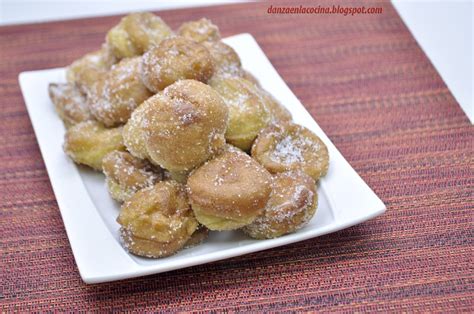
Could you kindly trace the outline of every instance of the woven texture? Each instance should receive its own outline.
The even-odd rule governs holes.
[[[268,3],[177,10],[158,13],[175,29],[184,21],[206,16],[218,24],[224,37],[247,31],[254,36],[278,71],[352,166],[387,205],[389,212],[373,220],[330,235],[266,251],[167,273],[113,283],[86,286],[80,279],[59,212],[17,82],[18,72],[63,66],[87,52],[98,48],[107,30],[118,22],[118,17],[99,18],[0,28],[0,140],[2,147],[0,151],[0,308],[2,312],[87,309],[92,310],[128,310],[132,309],[185,311],[194,310],[269,311],[300,310],[349,311],[474,311],[473,236],[473,163],[474,130],[446,86],[389,3],[382,3],[384,14],[351,16],[331,15],[267,15]]]

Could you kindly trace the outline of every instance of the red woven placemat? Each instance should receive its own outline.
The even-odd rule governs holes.
[[[199,310],[278,311],[282,310],[369,311],[473,311],[474,284],[473,267],[473,152],[474,130],[450,92],[389,3],[384,2],[383,14],[350,16],[332,15],[267,15],[269,3],[236,5],[160,12],[161,16],[174,28],[184,21],[206,16],[219,25],[224,36],[245,32],[252,33],[276,68],[345,157],[388,206],[388,212],[381,217],[337,233],[279,248],[200,266],[132,280],[86,286],[79,277],[59,212],[17,82],[18,73],[22,71],[64,66],[83,54],[97,48],[103,40],[105,32],[119,20],[112,17],[0,28],[0,143],[0,187],[1,311],[30,311],[87,309],[106,310]],[[322,5],[312,0],[308,5]]]

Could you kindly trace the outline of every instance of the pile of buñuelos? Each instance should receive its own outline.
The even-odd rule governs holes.
[[[292,122],[292,115],[264,89],[253,76],[242,68],[240,58],[231,47],[222,42],[218,27],[206,19],[186,22],[175,32],[160,18],[150,13],[134,13],[125,17],[107,33],[105,42],[99,50],[92,52],[73,62],[67,69],[67,84],[50,84],[49,93],[56,110],[66,127],[64,150],[73,161],[103,172],[111,197],[122,204],[117,221],[121,226],[120,234],[124,247],[136,255],[157,258],[171,255],[185,247],[196,245],[205,240],[209,231],[240,230],[255,239],[274,238],[293,232],[306,224],[314,216],[317,206],[316,181],[327,173],[329,162],[328,151],[324,143],[311,131]]]

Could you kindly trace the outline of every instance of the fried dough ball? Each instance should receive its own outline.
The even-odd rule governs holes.
[[[228,116],[228,110],[221,98],[211,87],[195,80],[182,80],[168,87],[162,92],[148,99],[143,105],[139,107],[125,127],[125,143],[131,152],[137,156],[146,156],[154,163],[172,172],[179,172],[188,171],[200,165],[220,151],[225,143],[224,134],[227,126]]]
[[[269,93],[260,87],[257,81],[252,82],[244,77],[251,75],[250,73],[242,69],[241,71],[245,72],[244,76],[239,79],[238,77],[231,80],[227,80],[226,78],[218,77],[213,78],[210,83],[211,86],[220,86],[222,82],[231,82],[235,85],[241,85],[248,89],[248,93],[255,94],[266,107],[270,113],[270,122],[283,122],[292,120],[292,116],[290,112],[282,105]],[[251,84],[248,83],[253,83],[253,87]],[[218,88],[219,90],[222,88]]]
[[[146,118],[148,114],[153,108],[153,102],[150,98],[139,106],[132,114],[130,118],[124,127],[123,131],[123,135],[124,143],[128,150],[131,154],[142,159],[150,159],[146,150],[146,140],[147,136],[146,131],[144,127],[147,122]]]
[[[81,164],[89,166],[96,170],[102,170],[102,160],[105,155],[114,150],[124,150],[121,127],[109,129],[106,128],[101,124],[95,121],[86,121],[75,125],[67,130],[65,135],[64,150],[67,155],[75,162]]]
[[[211,81],[211,85],[223,98],[229,109],[229,124],[225,136],[227,142],[245,151],[249,151],[258,133],[270,123],[272,119],[271,113],[266,104],[266,99],[260,89],[250,82],[241,78],[230,77],[226,78],[216,78]]]
[[[91,120],[92,118],[89,108],[87,104],[85,95],[79,91],[77,87],[69,83],[65,84],[57,84],[51,83],[48,87],[49,96],[53,103],[56,111],[59,116],[64,123],[66,127],[69,127],[83,121]]]
[[[271,113],[272,119],[272,123],[285,122],[289,122],[292,120],[292,116],[290,112],[274,98],[271,94],[266,91],[262,89],[260,89],[262,93],[262,97],[263,97],[267,106],[267,107]]]
[[[220,33],[218,27],[209,20],[205,18],[201,18],[201,19],[184,23],[181,25],[177,32],[179,35],[195,41],[199,43],[210,41],[217,41],[221,39]]]
[[[117,60],[115,58],[108,47],[104,45],[101,49],[87,54],[75,61],[67,68],[66,75],[67,81],[72,84],[75,84],[83,93],[88,94],[99,78],[107,72]]]
[[[315,214],[317,206],[317,196],[315,180],[301,171],[290,171],[277,174],[273,177],[272,188],[272,192],[269,200],[262,215],[253,222],[241,229],[247,234],[253,238],[258,239],[275,238],[295,231],[306,225]]]
[[[213,42],[206,42],[202,44],[208,49],[214,62],[215,71],[215,75],[220,76],[240,76],[241,66],[241,61],[238,55],[233,48],[226,44],[221,41],[217,41]]]
[[[323,176],[327,173],[329,165],[329,158],[328,149],[321,139],[305,127],[292,123],[273,124],[263,130],[259,135],[253,145],[251,153],[253,157],[272,173],[277,173],[292,170],[300,169],[316,180]]]
[[[143,12],[141,13],[133,13],[128,15],[121,19],[120,23],[111,29],[106,36],[106,41],[113,54],[119,59],[141,55],[152,47],[157,45],[164,39],[173,35],[172,31],[169,27],[160,17],[148,12]]]
[[[241,72],[240,76],[245,79],[260,87],[260,84],[257,78],[252,74],[246,70],[242,69]]]
[[[231,149],[223,153],[192,172],[187,181],[189,199],[196,217],[199,222],[211,230],[231,230],[240,228],[253,222],[262,212],[269,198],[271,190],[271,174],[247,154],[236,149]]]
[[[203,44],[209,51],[214,62],[214,75],[212,79],[221,77],[240,77],[249,81],[258,86],[259,86],[259,82],[251,73],[247,71],[242,68],[241,61],[238,55],[233,48],[226,44],[221,41],[216,41],[214,42],[204,42]]]
[[[194,79],[206,83],[211,77],[214,71],[212,58],[208,50],[202,45],[184,37],[174,37],[162,41],[158,46],[151,49],[143,55],[141,67],[141,76],[144,83],[151,91],[158,92],[177,81],[187,79]]]
[[[152,96],[152,94],[141,81],[140,76],[140,67],[141,57],[122,59],[118,64],[114,65],[110,71],[99,79],[90,93],[89,102],[91,111],[94,117],[108,127],[126,123],[130,117],[135,108],[139,106],[142,102]]]
[[[105,156],[102,161],[102,168],[105,175],[109,192],[114,200],[122,202],[129,198],[138,191],[144,188],[152,186],[157,182],[162,180],[163,176],[163,170],[154,166],[145,160],[135,157],[128,152],[122,151],[112,151]]]
[[[124,247],[134,254],[147,257],[157,258],[171,255],[184,247],[198,227],[198,224],[189,205],[184,186],[174,181],[164,181],[158,183],[151,187],[143,189],[136,193],[123,204],[117,221],[121,226],[121,237]]]

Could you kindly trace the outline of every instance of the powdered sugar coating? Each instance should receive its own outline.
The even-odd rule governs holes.
[[[56,111],[67,127],[74,125],[80,122],[91,120],[92,118],[89,108],[87,104],[85,95],[74,85],[69,83],[65,84],[57,84],[51,83],[48,88],[49,95],[54,105]]]
[[[215,41],[211,42],[206,42],[202,44],[209,50],[214,62],[215,71],[215,75],[220,76],[228,77],[241,76],[240,70],[242,70],[240,58],[233,48],[226,44],[221,41]]]
[[[166,23],[159,17],[147,12],[140,13],[133,13],[126,16],[121,20],[119,24],[114,27],[107,33],[106,40],[107,44],[117,59],[137,56],[141,55],[152,47],[157,45],[163,40],[173,35],[172,31]]]
[[[124,143],[130,153],[135,156],[142,159],[149,159],[145,143],[146,143],[147,135],[145,129],[148,125],[148,120],[145,119],[150,109],[151,111],[154,103],[150,100],[146,101],[136,109],[133,112],[130,119],[124,127],[123,133]]]
[[[105,155],[112,151],[119,150],[124,150],[121,127],[109,129],[104,127],[103,125],[95,121],[86,121],[77,124],[67,130],[64,143],[64,150],[71,159],[77,163],[86,165],[96,170],[102,171],[102,160]]]
[[[315,182],[312,178],[301,171],[291,171],[277,174],[273,178],[272,189],[272,193],[263,213],[251,224],[244,227],[243,231],[255,239],[274,238],[296,231],[308,223],[315,214],[317,206],[317,195]]]
[[[214,74],[210,81],[219,79],[220,78],[239,77],[245,79],[259,87],[259,81],[250,73],[242,68],[240,58],[233,48],[221,41],[207,41],[202,44],[209,50],[214,63]]]
[[[125,143],[133,155],[144,156],[167,170],[176,172],[189,171],[203,163],[217,153],[225,145],[224,134],[228,121],[228,110],[219,95],[207,85],[194,80],[183,80],[177,82],[149,99],[138,108],[125,128]]]
[[[113,151],[106,155],[102,161],[102,167],[111,196],[116,200],[122,202],[129,198],[138,191],[144,188],[152,186],[163,178],[163,171],[158,167],[152,165],[146,160],[140,159],[133,156],[128,152],[118,151]]]
[[[66,70],[66,77],[68,82],[78,87],[82,93],[83,93],[87,96],[97,81],[102,76],[118,61],[112,54],[108,46],[104,44],[101,49],[87,54],[72,63]]]
[[[211,42],[220,40],[220,33],[218,27],[209,20],[205,18],[201,18],[201,19],[184,23],[181,25],[177,32],[179,35],[195,41],[200,43],[205,42]]]
[[[329,156],[327,148],[320,138],[310,131],[302,126],[289,122],[285,122],[277,124],[273,124],[264,129],[258,136],[252,148],[252,156],[271,172],[274,173],[300,169],[316,180],[327,173],[329,162]]]
[[[141,57],[135,58],[123,59],[118,64],[114,65],[110,71],[99,79],[92,89],[89,99],[89,105],[92,113],[97,120],[103,123],[107,126],[113,126],[126,123],[134,110],[145,100],[153,95],[140,80],[140,69]]]
[[[227,148],[224,152],[191,173],[187,181],[188,193],[194,213],[199,222],[211,230],[230,230],[239,228],[250,223],[260,214],[268,199],[270,194],[271,175],[253,159],[240,150]]]
[[[304,144],[300,143],[301,139],[295,139],[290,136],[285,136],[282,140],[278,142],[270,156],[271,159],[277,162],[280,162],[285,165],[290,165],[294,163],[298,163],[303,162],[303,154],[302,150],[304,149]]]
[[[252,144],[258,133],[272,121],[271,113],[266,103],[266,99],[260,89],[252,83],[241,78],[231,77],[218,77],[211,80],[210,84],[222,97],[229,109],[229,125],[225,135],[227,142],[240,148],[245,151],[250,150]]]
[[[153,186],[143,189],[136,193],[123,204],[117,221],[122,226],[121,231],[121,237],[124,247],[131,252],[137,255],[156,258],[170,255],[181,249],[186,244],[198,227],[198,224],[188,203],[185,190],[183,186],[173,181],[163,181],[158,183]]]
[[[202,45],[184,37],[174,37],[162,41],[159,45],[151,49],[143,55],[141,66],[141,76],[144,83],[151,91],[158,92],[177,81],[187,79],[194,79],[206,83],[212,75],[214,71],[213,62],[209,51]]]

